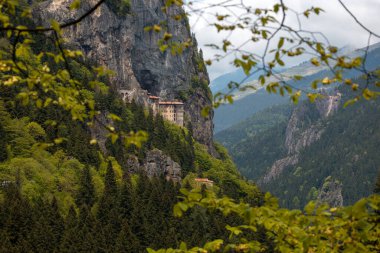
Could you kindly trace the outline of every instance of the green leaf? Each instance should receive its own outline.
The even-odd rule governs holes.
[[[261,32],[264,39],[267,39],[268,37],[267,31],[263,30],[261,31],[263,32]]]
[[[74,10],[79,8],[81,3],[81,1],[79,0],[74,0],[70,5],[70,7],[69,5],[70,10]]]
[[[355,104],[358,100],[356,97],[355,99],[351,99],[346,101],[344,104],[343,108],[347,108],[345,107]]]
[[[175,205],[173,208],[173,212],[175,217],[182,217],[183,213],[180,207],[178,206],[180,205]]]
[[[57,33],[61,33],[60,32],[61,28],[60,30],[60,25],[56,20],[52,20],[51,22],[51,26]]]
[[[164,44],[160,46],[159,49],[161,52],[165,52],[168,48],[169,46],[166,44]]]
[[[227,100],[229,104],[233,104],[234,101],[232,95],[227,95],[226,97],[226,101]]]
[[[217,240],[215,240],[211,242],[206,243],[204,247],[205,249],[209,251],[214,252],[220,249],[223,243],[224,243],[223,240],[219,239]]]
[[[208,117],[210,113],[210,109],[211,110],[209,106],[205,106],[207,107],[202,108],[201,112],[201,116],[206,118],[207,117]]]
[[[278,43],[278,49],[282,48],[282,47],[284,44],[284,37],[281,37]]]
[[[111,141],[113,144],[116,142],[119,137],[118,134],[112,133],[110,133]]]

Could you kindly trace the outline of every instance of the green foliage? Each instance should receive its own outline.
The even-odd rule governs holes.
[[[218,147],[222,160],[218,160],[207,153],[206,148],[194,142],[190,133],[148,113],[134,103],[127,109],[113,92],[107,93],[106,80],[111,73],[102,67],[83,66],[81,52],[63,47],[62,29],[72,26],[52,20],[48,28],[35,27],[30,18],[31,12],[29,6],[17,1],[6,1],[1,4],[0,24],[3,37],[0,44],[0,132],[1,136],[0,145],[0,175],[2,182],[0,209],[0,252],[25,252],[113,252],[117,251],[142,252],[146,248],[179,247],[186,252],[187,246],[204,245],[205,250],[218,251],[228,239],[228,233],[241,236],[243,229],[252,230],[245,239],[235,238],[233,244],[227,245],[227,250],[272,250],[272,243],[278,251],[302,250],[308,248],[346,247],[346,239],[354,245],[346,250],[379,250],[376,240],[379,232],[378,226],[374,226],[378,220],[378,197],[360,201],[350,209],[329,209],[317,208],[314,216],[310,211],[306,217],[298,211],[281,210],[269,197],[266,205],[261,206],[261,195],[255,186],[246,182],[239,174],[225,151]],[[142,174],[129,183],[128,172],[117,163],[123,166],[129,155],[136,155],[141,161],[148,149],[159,148],[181,164],[185,175],[194,172],[214,180],[221,190],[218,194],[224,194],[253,203],[254,207],[243,204],[236,204],[227,198],[220,200],[208,197],[207,189],[186,194],[186,201],[175,205],[178,187],[163,179],[157,178],[149,179]],[[106,132],[108,152],[116,157],[104,159],[96,140],[92,138],[88,127],[99,127],[99,118],[106,119],[100,126]],[[332,58],[321,43],[310,43],[310,47],[317,50],[320,58],[311,62],[317,65]],[[253,56],[244,56],[234,61],[248,73],[256,64]],[[114,1],[106,1],[117,15],[125,15],[130,7],[126,0],[121,6]],[[193,81],[193,89],[203,89],[209,97],[208,80],[199,74]],[[280,51],[285,46],[283,37],[270,67],[284,64],[281,59],[289,50]],[[190,42],[161,44],[163,51],[171,45],[173,55],[191,46]],[[289,86],[279,87],[279,83],[271,83],[267,91],[274,92],[284,87],[295,102],[300,96],[299,92],[293,93]],[[336,68],[360,67],[361,60],[346,61],[342,58],[337,60]],[[266,14],[259,19],[263,27],[274,22],[275,18]],[[378,94],[366,88],[362,96],[367,99],[375,98]],[[267,30],[259,29],[254,33],[264,39],[270,39]],[[205,74],[205,66],[199,62],[201,58],[195,58],[197,69]],[[171,215],[172,208],[179,214],[185,217],[181,222]],[[235,27],[216,24],[217,30],[234,30]],[[231,47],[231,42],[224,40],[222,50],[226,53]],[[304,15],[319,14],[319,8],[312,8]],[[338,245],[327,239],[334,231]],[[181,1],[167,1],[166,6],[173,4],[182,5]],[[78,8],[80,1],[73,1],[71,8]],[[276,6],[272,12],[277,13],[280,7],[285,11],[284,6]],[[151,28],[159,33],[162,29],[156,25]],[[75,203],[79,204],[79,217],[76,213]],[[325,79],[321,82],[328,84],[335,80]],[[165,33],[167,40],[172,38],[171,34]],[[352,89],[358,89],[357,85],[351,84]],[[224,218],[221,213],[232,215]],[[337,51],[329,49],[333,55]],[[261,77],[263,85],[266,77]],[[336,211],[337,217],[331,218]],[[227,96],[229,102],[233,97]]]
[[[3,11],[0,20],[2,37],[0,45],[0,85],[1,99],[7,108],[14,111],[18,115],[23,109],[26,115],[41,125],[50,125],[52,131],[46,131],[48,141],[55,134],[53,143],[60,146],[66,139],[74,140],[65,136],[56,136],[57,134],[66,135],[74,134],[76,142],[66,143],[66,149],[75,153],[79,153],[78,159],[86,162],[93,161],[96,166],[96,156],[91,148],[85,150],[83,141],[89,140],[82,135],[89,135],[88,126],[93,126],[97,123],[99,115],[102,114],[113,121],[117,121],[120,117],[102,110],[97,105],[96,97],[104,95],[108,92],[107,82],[112,72],[101,66],[96,66],[83,59],[83,53],[66,45],[63,37],[63,30],[75,24],[81,20],[61,24],[54,20],[51,21],[51,25],[47,27],[36,27],[33,21],[31,6],[19,1],[5,1],[0,7]],[[113,142],[119,139],[126,147],[133,145],[139,147],[146,139],[146,134],[141,131],[133,132],[115,131],[110,121],[110,124],[101,125],[102,133]],[[129,12],[130,2],[126,0],[119,4],[114,1],[108,2],[119,15]],[[80,1],[74,1],[70,8],[75,9],[80,8]],[[92,13],[102,1],[86,12],[82,18]],[[28,140],[23,137],[24,146],[28,146]],[[17,150],[14,152],[23,152],[23,150]],[[96,139],[91,141],[96,144]]]
[[[204,208],[196,208],[185,213],[182,219],[174,217],[172,211],[178,200],[179,186],[162,178],[147,178],[144,174],[134,175],[135,184],[131,182],[127,175],[120,184],[115,184],[115,178],[109,165],[104,181],[105,187],[101,198],[96,199],[96,203],[91,210],[83,201],[78,214],[74,207],[69,208],[67,214],[61,215],[58,211],[59,203],[53,200],[51,204],[40,199],[32,202],[27,199],[20,193],[15,184],[8,185],[5,189],[5,200],[0,202],[0,249],[5,252],[22,248],[25,251],[42,252],[91,252],[95,251],[118,252],[145,252],[147,247],[157,248],[168,247],[180,247],[179,242],[184,241],[188,245],[200,245],[213,238],[228,239],[228,232],[223,229],[228,224],[236,225],[239,219],[235,216],[223,217],[222,213],[217,211],[210,212]],[[84,188],[88,183],[82,179],[80,188]],[[203,194],[208,194],[205,190]]]
[[[280,209],[276,199],[267,194],[265,198],[265,205],[254,207],[244,203],[237,203],[228,198],[217,199],[211,194],[204,198],[196,191],[181,191],[184,195],[183,200],[174,207],[175,216],[182,216],[187,209],[200,206],[212,210],[220,210],[225,215],[235,214],[243,220],[236,226],[225,226],[230,233],[230,237],[226,240],[211,238],[204,246],[189,248],[184,243],[176,250],[171,249],[155,251],[150,249],[148,252],[264,252],[272,251],[283,252],[375,252],[380,251],[380,245],[378,239],[380,235],[379,215],[380,195],[374,195],[359,201],[352,206],[341,208],[331,208],[326,205],[317,206],[313,201],[305,207],[304,211]],[[259,240],[259,229],[264,229],[265,240]],[[257,234],[253,239],[249,239],[250,233]]]
[[[290,8],[282,1],[277,1],[271,6],[264,6],[242,2],[238,3],[229,0],[219,3],[206,3],[198,4],[193,2],[179,1],[166,1],[163,10],[166,14],[173,8],[190,6],[187,15],[193,15],[200,19],[204,19],[222,36],[220,40],[214,43],[206,45],[215,53],[213,58],[205,61],[207,65],[223,60],[233,55],[232,64],[244,72],[247,78],[238,83],[232,82],[227,92],[214,95],[214,107],[216,108],[223,103],[232,103],[234,98],[230,95],[234,90],[245,91],[249,89],[255,90],[262,85],[268,93],[289,97],[293,103],[297,104],[302,96],[306,96],[313,103],[320,95],[318,89],[323,86],[329,86],[344,82],[349,86],[355,95],[346,105],[355,103],[361,99],[370,100],[376,99],[380,94],[376,78],[380,77],[379,72],[369,73],[367,66],[367,57],[370,45],[364,51],[363,56],[354,55],[350,57],[340,54],[339,49],[330,43],[328,38],[322,34],[321,38],[316,38],[313,31],[302,30],[286,24],[288,19],[297,18],[301,27],[303,18],[307,19],[314,15],[318,16],[323,10],[318,7],[313,7],[299,11],[295,11]],[[329,75],[311,80],[309,89],[298,87],[293,84],[303,79],[303,75],[293,74],[285,77],[278,74],[277,70],[285,66],[285,59],[302,57],[308,54],[314,55],[309,64],[315,67],[329,69]],[[174,39],[168,28],[158,22],[146,30],[165,34],[162,39],[165,43],[161,47],[162,51],[174,49]],[[363,73],[368,81],[366,85],[360,85],[352,81],[346,71],[353,70]],[[254,73],[262,72],[259,77],[257,85],[245,86],[239,86]],[[342,1],[339,1],[342,8],[346,11],[367,31],[369,36],[379,36],[363,26]],[[242,32],[249,39],[240,45],[230,39],[236,36],[242,36]],[[239,15],[231,15],[230,10],[231,6],[242,11]],[[263,44],[265,49],[261,50],[246,50],[247,47],[254,48]],[[171,18],[177,21],[183,19],[181,15],[175,15]],[[196,54],[192,61],[197,62]],[[208,10],[206,15],[204,9]]]
[[[275,160],[287,154],[284,146],[285,132],[288,121],[290,117],[291,107],[282,105],[272,107],[256,114],[252,117],[234,126],[216,134],[215,137],[222,144],[227,147],[234,161],[243,175],[249,179],[258,180],[272,165]]]
[[[255,185],[249,183],[241,177],[236,167],[227,153],[225,149],[217,145],[220,155],[223,159],[217,159],[209,154],[204,146],[198,143],[195,143],[195,169],[198,175],[198,176],[208,178],[214,181],[221,189],[221,194],[223,194],[238,199],[243,199],[249,203],[258,204],[261,202],[261,193]]]
[[[191,94],[195,93],[193,91],[197,89],[201,89],[204,94],[206,94],[207,98],[210,98],[208,99],[212,100],[212,95],[211,91],[208,86],[208,80],[205,79],[201,77],[197,76],[193,76],[191,80],[191,84],[192,90],[189,91],[190,95]]]
[[[302,103],[294,109],[303,113],[297,114],[298,120],[297,128],[299,132],[305,131],[312,125],[317,125],[323,132],[318,140],[302,150],[299,155],[297,164],[284,169],[279,177],[261,186],[262,190],[270,192],[280,199],[281,205],[288,208],[301,207],[305,205],[311,200],[315,201],[323,185],[323,181],[326,177],[331,176],[342,183],[343,204],[348,205],[353,204],[361,198],[369,195],[373,191],[376,177],[379,172],[380,161],[376,151],[379,144],[378,130],[379,120],[379,101],[370,102],[360,102],[345,109],[339,108],[337,112],[327,118],[321,117],[315,105],[307,102]],[[249,179],[257,181],[262,179],[276,161],[288,156],[288,151],[285,145],[286,139],[286,133],[290,117],[291,107],[277,106],[256,114],[249,119],[231,128],[217,134],[216,138],[228,148],[241,173]],[[338,91],[344,95],[341,104],[350,99],[349,87],[340,87]],[[352,80],[359,83],[364,80]]]
[[[285,170],[281,177],[262,188],[269,191],[280,199],[281,204],[286,207],[294,207],[293,202],[293,198],[297,195],[301,206],[305,205],[308,201],[315,199],[309,193],[313,188],[322,189],[325,177],[331,176],[342,183],[342,188],[343,204],[348,205],[353,204],[361,198],[367,196],[372,193],[379,170],[380,162],[379,157],[376,151],[380,140],[378,128],[380,116],[379,115],[379,104],[376,100],[372,102],[358,103],[348,108],[342,109],[327,119],[322,121],[325,129],[320,139],[301,152],[298,164],[290,167]],[[363,126],[365,130],[357,126]],[[355,185],[354,189],[351,185]],[[297,168],[300,168],[297,173]]]
[[[82,172],[82,174],[80,180],[80,184],[77,195],[76,196],[76,203],[78,207],[85,205],[91,208],[95,201],[95,192],[94,183],[93,185],[90,169],[87,167],[85,167]]]

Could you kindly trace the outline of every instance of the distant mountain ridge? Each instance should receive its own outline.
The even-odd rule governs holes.
[[[230,89],[228,89],[228,85],[231,81],[239,83],[244,80],[247,76],[246,75],[242,69],[237,69],[237,70],[220,76],[211,81],[210,86],[209,86],[213,94],[215,94],[218,92],[226,92]],[[254,74],[247,78],[244,82],[245,83],[256,80],[262,73],[263,72],[259,72],[255,74]]]
[[[370,194],[374,188],[375,182],[380,169],[380,158],[377,152],[380,142],[380,101],[365,101],[343,109],[342,104],[350,97],[351,91],[346,87],[341,87],[325,99],[313,104],[306,102],[296,106],[275,106],[260,112],[240,123],[215,135],[216,140],[226,146],[242,174],[248,178],[257,182],[264,191],[269,191],[278,197],[283,206],[294,208],[300,208],[311,200],[322,200],[327,201],[332,205],[349,205],[361,198]],[[343,93],[342,98],[337,94]]]
[[[268,94],[262,87],[256,91],[251,90],[243,93],[241,92],[234,92],[234,104],[230,105],[223,105],[215,110],[214,119],[214,132],[215,134],[231,126],[240,122],[258,112],[274,105],[285,104],[289,104],[289,98],[274,94]],[[309,89],[312,81],[316,79],[322,79],[327,76],[331,78],[332,74],[326,67],[316,67],[307,61],[298,65],[282,71],[282,74],[287,76],[296,75],[301,75],[305,77],[297,82],[292,82],[293,86]],[[380,66],[380,43],[375,44],[370,46],[366,62],[366,69],[369,71],[374,70]],[[351,78],[358,77],[362,73],[356,70],[350,70],[345,72],[345,76]],[[356,57],[362,55],[364,49],[358,49],[347,54],[351,57]],[[256,81],[251,81],[246,84],[254,85]],[[214,91],[216,89],[215,86],[210,88]]]

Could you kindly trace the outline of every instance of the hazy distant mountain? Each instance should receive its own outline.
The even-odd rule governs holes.
[[[370,194],[373,190],[380,167],[380,157],[377,150],[380,145],[380,100],[372,101],[365,101],[343,109],[342,105],[353,92],[342,86],[338,89],[342,96],[336,91],[329,97],[314,104],[306,102],[296,106],[275,106],[257,113],[244,121],[216,134],[215,139],[226,146],[242,174],[248,178],[257,182],[264,191],[269,191],[280,199],[283,206],[295,208],[301,207],[309,201],[318,199],[326,201],[333,205],[349,205],[361,198]]]
[[[234,104],[230,105],[221,106],[215,110],[214,123],[214,132],[217,133],[249,117],[259,111],[274,105],[289,103],[289,97],[282,97],[278,95],[268,94],[261,86],[257,91],[251,90],[243,92],[234,92],[235,100]],[[308,60],[294,67],[286,69],[281,72],[283,76],[301,75],[305,77],[301,80],[292,84],[297,87],[309,88],[312,80],[321,79],[327,76],[332,76],[331,72],[325,66],[315,67]],[[367,70],[373,70],[380,66],[380,43],[372,45],[369,49],[369,53],[367,57],[366,66]],[[239,76],[239,72],[234,72],[234,74],[226,74],[215,80],[211,88],[213,92],[225,90],[227,86],[220,85],[222,82],[226,82],[228,78],[233,77],[235,78]],[[350,77],[355,77],[360,76],[361,72],[354,70],[345,71],[345,76]],[[363,55],[363,49],[357,49],[359,50],[352,51],[347,55],[350,57],[355,57]],[[255,85],[257,81],[254,80],[246,84]],[[344,52],[348,50],[347,48]]]
[[[246,74],[244,73],[242,69],[237,69],[237,70],[220,76],[211,81],[210,88],[213,94],[215,94],[218,92],[227,92],[228,90],[228,85],[231,81],[239,83],[246,78]],[[244,82],[245,83],[255,80],[263,73],[259,72],[255,74],[246,79]]]

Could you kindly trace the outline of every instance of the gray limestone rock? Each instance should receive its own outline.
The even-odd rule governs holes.
[[[134,100],[140,100],[145,105],[143,90],[161,97],[165,100],[180,99],[182,94],[191,94],[185,102],[185,125],[192,123],[194,136],[197,141],[208,146],[210,151],[214,151],[212,140],[213,133],[212,114],[205,118],[201,118],[201,107],[210,106],[212,101],[205,90],[193,85],[194,78],[200,79],[209,84],[207,69],[199,67],[199,62],[203,62],[202,53],[198,51],[196,39],[192,36],[187,19],[176,21],[169,16],[183,13],[182,9],[176,6],[169,9],[166,15],[162,10],[165,1],[157,0],[131,0],[131,8],[129,13],[116,15],[106,4],[102,4],[96,11],[76,25],[64,30],[64,36],[67,40],[67,44],[83,51],[86,58],[90,59],[113,70],[116,74],[112,79],[112,85],[119,90],[136,90]],[[34,10],[37,24],[49,25],[50,20],[54,19],[60,22],[65,22],[75,19],[96,4],[96,0],[81,1],[81,7],[76,11],[70,11],[68,7],[72,0],[49,0],[38,5]],[[170,51],[160,52],[158,42],[162,35],[153,31],[148,32],[143,29],[147,26],[153,25],[164,22],[168,32],[173,34],[173,41],[178,42],[191,41],[193,45],[184,50],[182,54],[173,55]]]
[[[164,176],[168,181],[169,179],[175,182],[181,182],[181,169],[180,165],[167,156],[161,151],[157,149],[148,152],[142,167],[143,167],[149,177],[156,176]]]
[[[316,106],[321,116],[321,117],[325,118],[331,115],[338,110],[338,109],[341,99],[342,94],[336,91],[334,93],[328,94],[328,93],[324,91],[323,93],[323,97],[316,100]]]
[[[273,164],[271,168],[265,176],[258,182],[260,184],[259,185],[268,183],[270,181],[278,177],[286,167],[294,165],[298,163],[298,153],[297,155],[289,156],[282,159],[278,160]]]
[[[311,125],[305,128],[304,126],[305,122],[305,115],[308,111],[305,111],[305,106],[301,106],[294,110],[289,121],[286,131],[285,145],[288,151],[289,156],[290,155],[298,153],[303,149],[308,146],[309,146],[317,140],[319,139],[323,132],[323,128],[319,124]]]
[[[308,112],[307,107],[302,104],[294,109],[288,123],[285,135],[285,147],[287,150],[287,156],[274,162],[270,169],[259,182],[259,184],[267,184],[272,180],[277,178],[285,169],[298,163],[299,153],[304,149],[319,139],[324,131],[323,127],[319,123],[315,124],[307,125],[305,118]]]
[[[310,107],[303,104],[296,107],[293,111],[288,123],[285,135],[285,147],[288,153],[286,157],[275,161],[270,169],[262,178],[258,183],[261,184],[265,184],[278,177],[288,167],[296,165],[298,163],[298,159],[300,152],[320,139],[325,130],[322,121],[325,118],[333,114],[338,108],[341,97],[341,93],[335,93],[329,96],[325,91],[324,97],[317,100],[316,105],[316,113],[311,111]],[[309,119],[309,114],[317,114],[317,119]]]
[[[167,180],[171,180],[175,182],[181,182],[181,168],[179,164],[171,159],[170,157],[166,155],[160,150],[154,149],[155,150],[148,151],[144,160],[141,165],[136,156],[130,156],[127,161],[125,166],[129,173],[136,173],[142,170],[146,173],[148,177],[160,176],[164,176]]]

